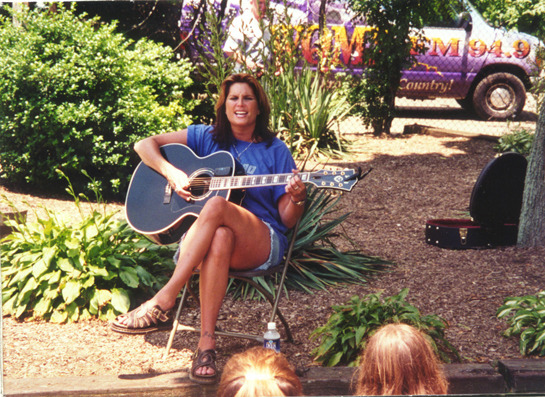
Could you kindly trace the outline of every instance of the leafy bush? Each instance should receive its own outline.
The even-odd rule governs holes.
[[[320,289],[324,290],[339,283],[365,283],[370,275],[376,272],[383,271],[393,264],[372,256],[367,256],[358,251],[340,251],[332,239],[336,237],[347,237],[335,231],[350,214],[346,213],[339,216],[335,208],[341,196],[332,196],[323,190],[309,189],[307,207],[301,219],[290,264],[287,273],[285,283],[286,289],[302,290],[308,293]],[[235,281],[231,281],[231,290],[235,297],[253,298],[257,291],[248,284]],[[253,279],[271,293],[274,291],[273,283],[279,282],[280,274],[271,278],[259,277]]]
[[[379,1],[373,0],[349,0],[350,7],[358,17],[362,17],[371,28],[364,35],[364,50],[362,54],[362,64],[366,67],[364,75],[354,79],[353,87],[350,94],[350,99],[354,106],[354,111],[360,113],[365,124],[372,127],[375,135],[380,136],[383,132],[389,134],[395,113],[395,101],[402,74],[402,70],[413,62],[414,56],[411,52],[414,42],[418,42],[424,38],[423,32],[419,31],[427,21],[433,20],[439,15],[453,14],[454,10],[449,6],[450,0],[430,0],[426,1],[400,0]],[[422,47],[421,52],[426,48]]]
[[[88,215],[84,215],[79,201],[70,186],[69,190],[81,215],[81,221],[70,226],[48,209],[43,207],[47,217],[38,219],[35,223],[18,224],[14,220],[10,224],[16,231],[2,239],[0,250],[2,265],[2,290],[3,314],[12,316],[18,319],[27,318],[58,322],[71,322],[96,317],[109,321],[117,315],[128,311],[131,299],[151,295],[163,285],[173,266],[172,253],[167,247],[160,247],[135,234],[124,221],[115,220],[113,212],[100,211],[96,208]]]
[[[495,150],[500,153],[511,152],[516,152],[526,156],[530,154],[534,138],[534,134],[526,129],[515,130],[513,133],[506,134],[500,137],[497,145],[493,146]]]
[[[83,16],[76,16],[74,3],[70,10],[59,4],[57,14],[38,9],[31,11],[26,7],[14,16],[19,23],[15,25],[10,17],[0,17],[0,164],[3,178],[18,185],[31,184],[34,189],[60,185],[54,170],[60,167],[80,190],[89,182],[81,174],[82,168],[101,183],[102,194],[125,192],[136,157],[132,153],[132,144],[144,136],[179,129],[192,121],[186,112],[194,107],[195,101],[184,98],[186,88],[191,84],[190,73],[192,67],[185,60],[174,62],[172,50],[144,39],[134,42],[115,32],[116,24],[103,24],[96,18],[86,20]]]
[[[503,333],[505,337],[520,336],[520,341],[519,346],[521,354],[525,355],[536,354],[540,356],[545,356],[545,291],[541,291],[535,295],[531,295],[522,297],[509,297],[504,300],[504,304],[497,310],[497,318],[508,320],[509,328]]]
[[[326,366],[334,366],[340,364],[344,364],[355,367],[358,363],[359,352],[365,348],[368,337],[372,336],[378,328],[389,323],[405,323],[416,327],[429,337],[429,341],[442,360],[450,362],[449,355],[453,355],[459,360],[459,356],[456,350],[444,337],[444,330],[447,325],[445,320],[435,315],[422,316],[417,308],[409,304],[405,299],[408,294],[408,289],[403,289],[399,294],[382,299],[380,293],[368,295],[362,299],[356,296],[352,297],[346,305],[332,306],[333,312],[325,325],[314,330],[311,335],[312,338],[320,338],[320,346],[313,351],[314,359]]]
[[[542,38],[545,36],[545,8],[542,1],[536,1],[512,2],[497,0],[475,0],[473,3],[482,13],[485,18],[495,26],[500,26],[508,29],[512,29],[538,36]]]

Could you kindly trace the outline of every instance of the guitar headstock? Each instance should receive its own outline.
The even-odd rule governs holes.
[[[310,173],[309,180],[304,182],[309,182],[313,184],[318,188],[325,188],[346,191],[351,191],[357,182],[365,177],[372,169],[372,168],[362,174],[361,168],[356,169],[332,170],[322,170]]]

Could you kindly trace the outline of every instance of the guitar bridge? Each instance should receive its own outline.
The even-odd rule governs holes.
[[[172,195],[172,188],[169,183],[167,183],[164,190],[163,203],[164,204],[170,204],[171,199]]]

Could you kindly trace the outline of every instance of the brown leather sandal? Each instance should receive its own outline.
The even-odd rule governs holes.
[[[206,350],[202,351],[198,348],[193,357],[192,367],[188,377],[193,381],[200,384],[213,384],[217,382],[217,371],[215,363],[216,358],[216,354],[215,350],[211,349]],[[208,367],[214,369],[214,374],[200,375],[196,374],[196,370],[203,367]]]
[[[172,309],[164,311],[157,305],[150,308],[144,309],[144,304],[128,313],[118,317],[111,325],[112,330],[119,333],[130,334],[147,334],[149,333],[172,329],[173,321],[173,311]],[[128,318],[128,322],[124,324],[119,322],[121,318]]]

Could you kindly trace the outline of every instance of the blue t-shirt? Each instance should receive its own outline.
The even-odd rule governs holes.
[[[242,165],[247,175],[279,174],[291,173],[296,167],[295,163],[287,146],[279,138],[274,138],[271,145],[266,142],[252,143],[237,140],[227,149]],[[278,200],[285,192],[285,185],[254,187],[246,189],[244,199],[241,205],[265,222],[269,223],[279,236],[281,245],[281,253],[285,251],[288,243],[285,234],[287,230],[286,226],[282,223],[278,209]],[[187,144],[198,156],[203,157],[222,149],[213,139],[212,126],[204,125],[190,125],[188,129]]]

